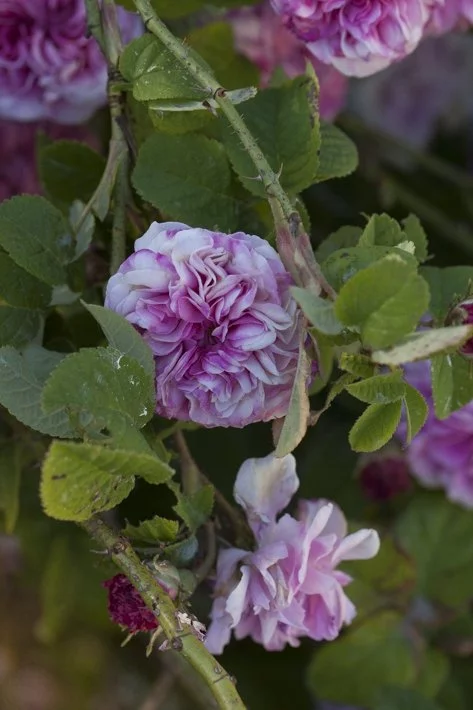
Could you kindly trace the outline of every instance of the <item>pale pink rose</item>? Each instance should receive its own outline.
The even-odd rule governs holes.
[[[320,84],[320,115],[327,120],[334,119],[343,106],[347,89],[347,80],[345,76],[332,67],[321,62],[308,52],[304,43],[285,27],[280,17],[275,12],[268,1],[260,5],[241,8],[230,13],[229,16],[234,32],[236,47],[238,51],[249,59],[260,69],[261,75],[260,81],[263,87],[267,86],[275,70],[280,66],[290,79],[305,72],[307,60],[313,64]]]
[[[375,530],[361,530],[347,536],[347,525],[341,510],[334,504],[324,500],[300,502],[296,517],[286,514],[277,519],[277,515],[288,505],[299,484],[294,456],[290,455],[280,459],[270,455],[261,459],[249,459],[243,463],[238,473],[234,490],[235,499],[244,509],[255,538],[255,551],[232,548],[221,550],[218,558],[214,600],[206,642],[208,649],[215,654],[221,653],[233,633],[237,640],[248,636],[271,652],[281,650],[287,645],[298,646],[302,637],[318,640],[334,640],[344,625],[351,623],[356,614],[355,607],[343,591],[352,579],[337,568],[342,561],[369,559],[378,554],[379,538]]]
[[[156,366],[157,412],[166,417],[194,421],[208,427],[221,426],[241,427],[253,422],[266,421],[284,416],[287,412],[297,364],[301,322],[296,304],[289,291],[292,282],[277,253],[266,241],[257,236],[242,233],[226,234],[173,222],[154,223],[135,244],[135,253],[128,258],[108,283],[105,305],[126,317],[144,337],[154,353]]]
[[[87,20],[84,0],[0,0],[0,117],[23,121],[49,120],[65,124],[78,124],[88,119],[95,110],[106,103],[107,66],[95,39],[87,37]],[[122,7],[118,9],[124,40],[128,41],[142,32],[142,25],[137,15],[125,12]]]
[[[473,0],[430,0],[432,4],[431,7],[429,21],[427,27],[427,32],[433,34],[442,34],[453,29],[463,29],[467,28],[469,23],[473,22]]]
[[[425,25],[429,18],[431,0],[271,0],[273,8],[280,14],[287,27],[306,44],[309,51],[318,59],[333,66],[346,75],[362,77],[375,73],[410,54],[422,38]]]

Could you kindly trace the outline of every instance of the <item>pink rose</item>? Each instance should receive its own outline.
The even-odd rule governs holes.
[[[247,636],[271,651],[282,650],[286,645],[299,646],[301,636],[319,640],[332,640],[337,637],[343,625],[351,623],[357,611],[343,589],[352,579],[336,568],[342,561],[368,559],[376,555],[379,548],[379,537],[375,530],[364,530],[348,535],[345,518],[337,506],[326,501],[300,501],[297,517],[286,514],[277,519],[277,515],[288,505],[299,484],[292,454],[280,459],[270,455],[261,459],[249,459],[243,463],[238,473],[234,490],[235,499],[244,509],[255,537],[255,551],[232,548],[221,550],[218,558],[214,600],[206,642],[208,649],[215,654],[221,653],[233,633],[238,640]]]
[[[84,0],[0,0],[0,118],[9,118],[19,121],[51,120],[62,124],[77,124],[85,121],[106,102],[107,67],[97,43],[87,36],[87,24]],[[127,42],[143,30],[138,16],[118,8],[124,38]]]
[[[154,352],[156,366],[157,412],[166,417],[194,421],[208,427],[221,426],[243,427],[250,423],[282,417],[287,411],[297,363],[300,323],[296,303],[288,291],[292,281],[275,250],[264,239],[240,232],[230,235],[199,228],[192,228],[180,223],[153,223],[145,235],[135,242],[135,253],[128,258],[108,283],[105,305],[126,317],[140,331]]]

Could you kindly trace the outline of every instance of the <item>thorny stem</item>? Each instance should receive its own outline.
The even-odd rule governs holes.
[[[148,567],[142,564],[128,540],[120,536],[109,528],[100,518],[95,517],[81,524],[86,532],[109,553],[114,563],[130,580],[156,618],[172,649],[179,652],[182,657],[186,659],[204,681],[214,697],[218,707],[222,710],[245,710],[245,707],[237,691],[233,680],[223,668],[207,650],[202,642],[195,636],[186,624],[182,629],[177,618],[177,609],[165,590],[159,586]]]
[[[247,127],[242,117],[228,96],[226,91],[212,74],[194,58],[180,39],[174,36],[156,14],[149,0],[134,0],[135,6],[141,15],[146,28],[158,38],[202,87],[214,99],[239,138],[246,151],[251,158],[268,196],[275,222],[278,247],[283,262],[298,283],[318,293],[323,289],[329,297],[334,298],[334,292],[326,281],[315,259],[308,236],[303,230],[300,216],[260,148],[255,138]],[[274,209],[276,203],[278,210]]]

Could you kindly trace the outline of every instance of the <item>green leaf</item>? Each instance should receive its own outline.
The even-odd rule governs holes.
[[[34,339],[39,333],[42,322],[42,316],[40,311],[1,305],[0,306],[0,346],[10,345],[16,347],[21,347]]]
[[[402,630],[403,618],[394,612],[385,611],[367,621],[357,628],[350,630],[334,643],[323,646],[315,655],[308,669],[308,683],[314,694],[332,702],[368,707],[372,707],[382,687],[388,684],[392,684],[404,687],[412,684],[415,678],[416,668],[414,652]]]
[[[183,68],[172,52],[163,45],[158,38],[150,34],[145,34],[128,44],[120,58],[120,70],[125,79],[133,83],[133,95],[136,100],[143,101],[162,99],[170,100],[181,99],[193,99],[202,101],[210,97],[210,90],[205,91]]]
[[[465,510],[447,500],[444,494],[424,493],[419,495],[411,501],[396,523],[396,532],[397,538],[402,547],[414,560],[418,573],[418,593],[450,606],[458,606],[469,601],[473,584],[473,549],[471,543],[473,532],[473,517],[470,511]]]
[[[125,499],[134,487],[135,475],[147,476],[151,470],[151,461],[144,459],[154,459],[133,452],[114,450],[97,445],[54,441],[43,463],[41,483],[41,499],[46,514],[60,520],[83,521],[98,513],[112,508]]]
[[[341,352],[339,360],[339,365],[340,369],[344,370],[358,377],[365,378],[369,378],[375,375],[376,371],[376,367],[367,356],[363,355],[346,352]]]
[[[111,348],[91,348],[67,355],[53,372],[47,382],[43,392],[42,405],[46,413],[60,409],[66,409],[71,415],[78,417],[82,426],[86,426],[86,421],[92,419],[96,429],[113,426],[118,421],[126,420],[139,427],[143,426],[153,414],[154,406],[154,382],[137,361]]]
[[[9,254],[16,263],[34,276],[50,285],[62,284],[68,280],[64,266],[73,258],[74,249],[71,236],[62,214],[42,197],[22,195],[0,203],[0,244]]]
[[[420,221],[416,215],[411,214],[401,222],[403,227],[404,232],[408,240],[414,243],[415,247],[415,255],[419,262],[424,262],[428,257],[428,242],[426,234],[422,226]]]
[[[71,614],[76,601],[77,577],[77,568],[67,538],[61,536],[53,539],[48,554],[46,565],[41,583],[41,615],[35,627],[35,634],[42,643],[51,643],[55,641],[64,629]]]
[[[443,709],[432,700],[413,690],[395,687],[389,687],[382,690],[378,696],[378,700],[374,707],[374,710],[441,710]]]
[[[406,239],[397,221],[385,214],[376,214],[371,216],[359,240],[359,246],[366,246],[379,245],[392,247],[400,244]]]
[[[179,528],[179,523],[175,520],[166,519],[156,515],[152,518],[141,522],[136,526],[132,525],[128,523],[123,531],[124,535],[134,541],[148,543],[153,545],[159,543],[170,543],[174,542],[178,534]]]
[[[149,346],[143,338],[129,322],[122,316],[107,308],[92,304],[82,303],[92,315],[101,327],[111,347],[127,356],[136,360],[150,377],[154,379],[155,373],[155,366],[152,352]]]
[[[373,362],[393,366],[430,358],[434,355],[446,351],[457,351],[463,343],[473,336],[473,327],[464,325],[427,330],[412,334],[399,344],[388,350],[379,350],[372,353]]]
[[[436,697],[447,679],[450,670],[450,666],[448,657],[436,648],[430,648],[426,649],[419,676],[415,685],[415,689],[423,695],[431,698]]]
[[[188,135],[176,136],[156,134],[146,140],[140,150],[136,166],[132,178],[135,188],[143,198],[166,213],[171,218],[192,225],[197,225],[212,229],[217,225],[223,232],[238,228],[240,203],[229,194],[231,187],[231,172],[224,150],[218,142],[201,135]]]
[[[362,229],[359,227],[346,225],[340,228],[335,232],[330,235],[321,243],[316,251],[316,257],[319,262],[320,263],[324,262],[331,254],[341,249],[354,247],[357,245],[362,234]]]
[[[40,178],[49,196],[64,203],[71,203],[75,200],[89,201],[99,183],[105,168],[105,159],[86,144],[75,141],[59,140],[42,147],[39,152],[38,163]]]
[[[292,194],[296,194],[313,184],[318,164],[318,154],[320,143],[318,120],[313,114],[311,99],[315,89],[314,82],[306,77],[299,77],[281,87],[263,90],[254,98],[242,104],[239,111],[275,173],[280,174],[280,180],[284,189]],[[245,188],[251,193],[262,197],[266,196],[265,187],[256,173],[254,163],[242,145],[239,137],[228,123],[222,119],[222,135],[224,144],[234,168]]]
[[[50,303],[52,291],[50,286],[41,281],[16,264],[14,260],[6,253],[0,253],[0,299],[11,306],[22,308],[39,309],[46,308]]]
[[[322,121],[320,126],[321,136],[321,146],[319,163],[316,174],[315,182],[320,182],[331,179],[344,177],[355,171],[358,165],[358,152],[356,147],[352,140],[336,126]]]
[[[21,456],[20,446],[11,442],[2,442],[2,454],[0,460],[0,511],[3,512],[5,532],[10,536],[14,531],[19,512],[20,500]]]
[[[259,81],[259,73],[255,66],[244,57],[236,53],[234,46],[234,40],[232,28],[227,22],[216,22],[193,30],[187,37],[188,44],[215,70],[217,79],[226,90],[236,89],[246,85],[257,85]]]
[[[403,379],[403,374],[401,370],[393,373],[372,376],[359,382],[347,385],[346,390],[353,396],[365,403],[382,405],[398,401],[404,397],[406,392],[406,385]]]
[[[208,518],[211,514],[214,502],[214,489],[212,485],[205,485],[191,496],[179,495],[178,502],[173,508],[174,510],[184,522],[191,532],[195,532]]]
[[[332,301],[318,297],[307,290],[297,287],[292,287],[291,292],[307,319],[321,332],[328,335],[337,335],[342,331],[343,327],[336,318],[334,311],[334,305]]]
[[[435,411],[437,418],[443,419],[467,404],[473,399],[473,374],[471,361],[455,354],[434,356],[431,360],[432,386]]]
[[[396,247],[392,248],[378,245],[369,247],[361,247],[345,248],[333,251],[323,264],[323,271],[332,286],[338,291],[352,278],[360,271],[363,270],[386,257],[395,255],[401,259],[413,269],[417,269],[418,264],[414,256],[403,250]]]
[[[421,273],[428,283],[431,291],[431,300],[429,308],[429,312],[435,317],[440,320],[444,318],[453,305],[467,296],[473,282],[473,267],[469,266],[457,266],[442,268],[429,266],[421,268]]]
[[[379,449],[391,439],[395,432],[399,424],[402,410],[402,402],[401,400],[387,404],[373,404],[369,406],[357,420],[350,431],[349,440],[352,449],[357,452],[371,452]]]
[[[10,347],[4,347],[0,349],[0,402],[14,416],[24,424],[44,434],[59,437],[67,437],[72,436],[68,415],[62,405],[45,414],[41,407],[42,390],[49,375],[62,360],[65,355],[46,350],[38,346],[31,346],[22,354]]]
[[[416,434],[421,430],[425,423],[428,416],[429,410],[428,404],[422,394],[416,389],[405,382],[405,392],[404,401],[406,414],[407,432],[407,443],[409,443]]]
[[[310,412],[310,407],[307,384],[309,380],[310,372],[310,361],[306,352],[303,341],[300,344],[297,367],[288,410],[281,427],[275,452],[276,457],[281,458],[292,452],[297,447],[304,437],[307,430]]]
[[[395,254],[391,254],[354,275],[342,288],[335,304],[335,312],[340,321],[346,325],[360,327],[363,343],[375,348],[382,348],[393,344],[414,329],[427,307],[429,300],[428,284],[402,258]]]

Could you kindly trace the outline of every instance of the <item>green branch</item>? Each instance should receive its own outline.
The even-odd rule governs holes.
[[[93,518],[81,524],[87,533],[109,553],[113,561],[132,583],[156,618],[172,649],[180,653],[198,673],[209,689],[221,710],[245,710],[245,707],[237,691],[233,680],[223,668],[207,650],[203,644],[192,631],[191,626],[179,621],[174,603],[165,591],[156,581],[151,572],[140,560],[128,541],[113,531],[99,518]]]
[[[282,187],[278,176],[273,170],[260,148],[256,140],[247,127],[242,117],[228,96],[226,91],[217,80],[192,54],[182,41],[173,35],[156,14],[149,0],[134,0],[135,5],[140,14],[147,29],[157,37],[177,59],[187,71],[215,101],[238,136],[247,153],[251,158],[268,196],[275,222],[278,247],[283,262],[297,283],[317,293],[322,289],[332,298],[335,294],[322,273],[315,259],[308,236],[303,229],[301,219],[291,200]]]

